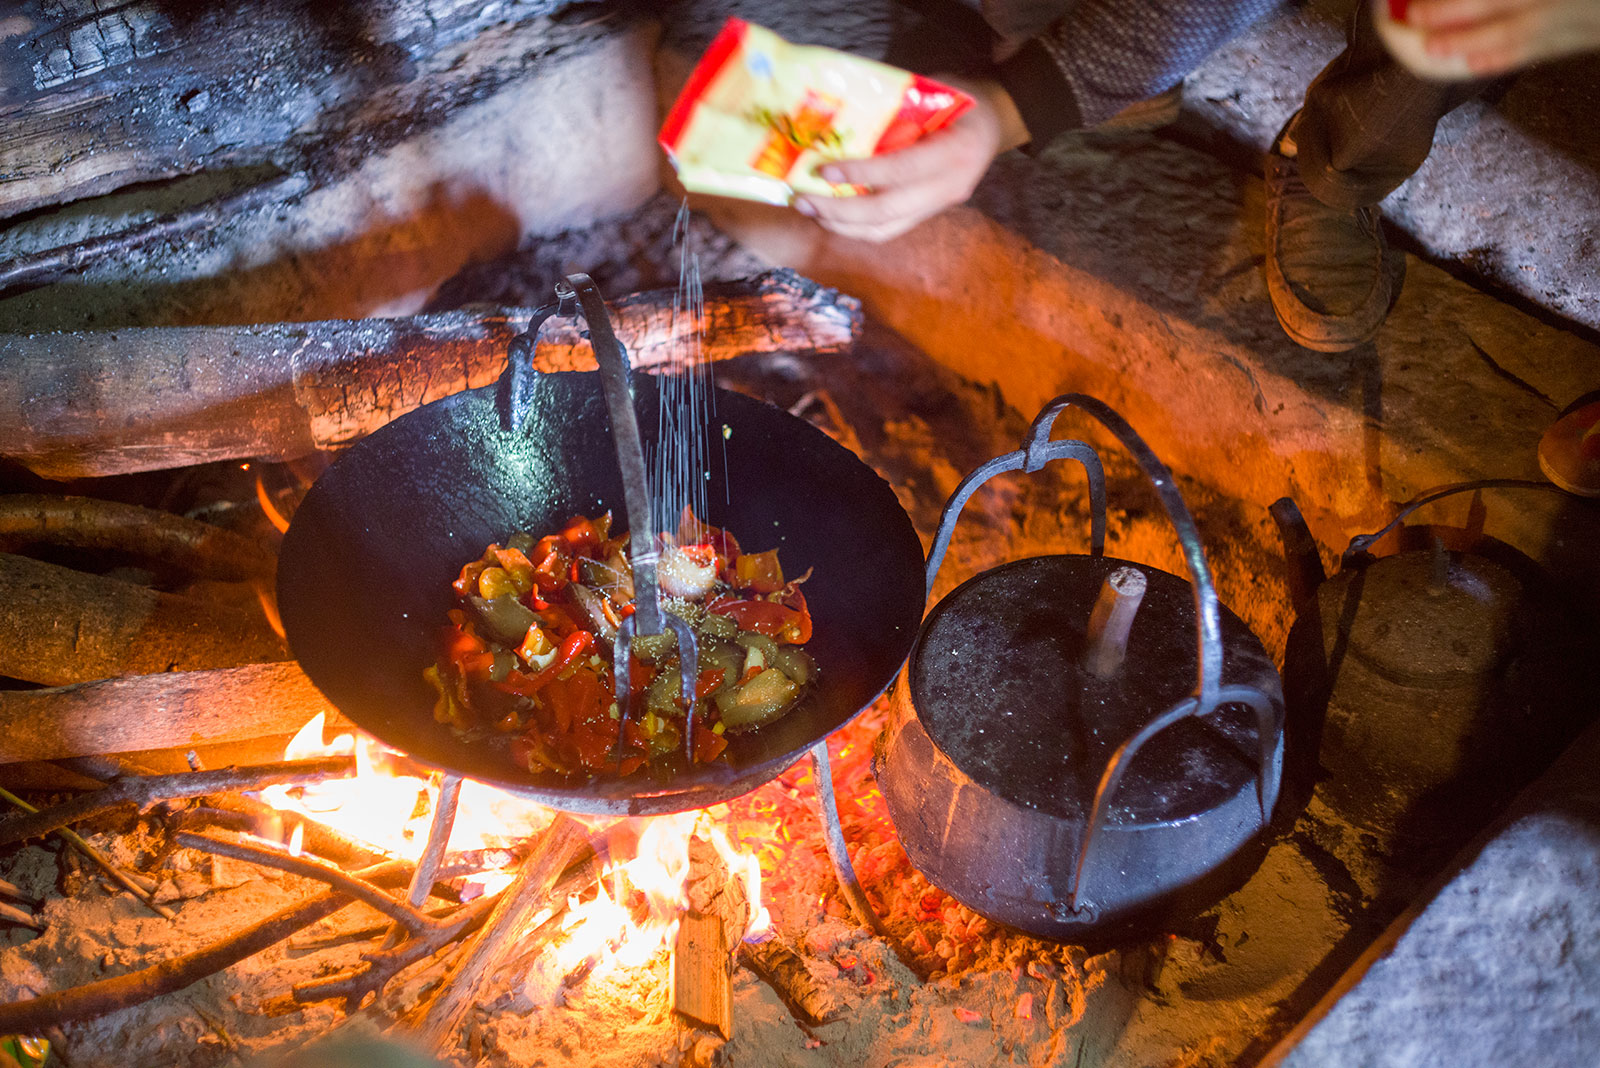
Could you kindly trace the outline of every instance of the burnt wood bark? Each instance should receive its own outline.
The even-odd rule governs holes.
[[[237,458],[287,459],[351,442],[424,403],[492,382],[503,368],[507,343],[527,322],[526,310],[505,309],[490,314],[462,311],[402,318],[235,327],[152,328],[0,337],[0,452],[51,478],[99,476]],[[751,279],[706,287],[702,357],[710,361],[780,351],[840,352],[850,347],[862,327],[860,303],[789,271],[772,271]],[[672,357],[676,339],[672,325],[675,291],[662,289],[623,297],[609,304],[614,327],[636,367],[657,369]],[[575,319],[552,318],[542,331],[534,365],[541,371],[593,370],[593,355]]]
[[[289,170],[335,171],[371,152],[440,122],[455,108],[481,99],[545,62],[577,53],[610,30],[595,21],[549,19],[572,0],[519,0],[489,5],[476,0],[384,0],[338,5],[309,0],[249,0],[225,5],[182,0],[134,0],[113,4],[88,0],[25,0],[8,6],[0,46],[0,191],[0,217],[110,191],[132,183],[271,163]]]

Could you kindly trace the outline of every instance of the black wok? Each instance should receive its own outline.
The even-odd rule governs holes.
[[[733,737],[725,756],[714,764],[646,769],[629,777],[581,781],[516,769],[501,744],[463,742],[431,716],[435,695],[421,674],[435,660],[435,634],[454,602],[450,585],[463,564],[519,529],[537,535],[557,529],[574,515],[614,511],[620,530],[629,523],[607,405],[598,372],[526,376],[527,426],[519,432],[506,431],[494,386],[459,393],[402,416],[349,449],[311,486],[283,540],[278,575],[279,608],[290,647],[309,677],[337,708],[374,737],[425,764],[495,785],[550,806],[586,813],[651,814],[693,809],[738,796],[774,777],[877,697],[895,677],[917,632],[924,604],[923,563],[920,541],[890,486],[853,454],[799,417],[741,394],[715,391],[708,521],[731,531],[750,552],[778,547],[786,575],[815,568],[804,589],[815,627],[807,648],[818,665],[816,680],[796,710],[756,732]],[[657,382],[642,374],[633,376],[634,408],[645,441],[657,432]]]

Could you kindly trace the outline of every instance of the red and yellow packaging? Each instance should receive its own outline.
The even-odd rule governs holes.
[[[697,64],[663,124],[659,138],[686,190],[788,206],[795,194],[852,195],[855,187],[829,184],[814,173],[830,160],[861,158],[895,151],[948,124],[974,103],[966,93],[910,72],[824,47],[792,45],[768,29],[731,17]]]

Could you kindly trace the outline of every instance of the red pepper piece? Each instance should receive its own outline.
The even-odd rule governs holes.
[[[512,670],[504,681],[491,684],[505,692],[531,697],[549,685],[566,668],[591,646],[594,636],[588,631],[577,630],[565,636],[554,660],[537,674],[531,676],[519,670]]]

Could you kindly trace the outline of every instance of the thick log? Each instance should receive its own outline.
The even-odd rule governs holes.
[[[0,764],[165,750],[181,763],[183,751],[196,747],[203,753],[226,744],[292,735],[320,711],[333,720],[334,710],[293,661],[206,670],[139,675],[45,689],[0,692]]]
[[[0,675],[53,686],[119,676],[224,667],[286,659],[288,654],[259,611],[245,611],[165,593],[15,555],[0,553]]]
[[[477,0],[372,0],[356,6],[250,0],[227,4],[174,4],[161,0],[24,0],[8,6],[0,31],[0,166],[0,217],[174,175],[275,164],[333,172],[358,156],[435,125],[454,109],[483,98],[553,57],[575,51],[606,31],[593,24],[540,18],[569,5],[561,0],[523,0],[488,5]]]
[[[261,544],[226,529],[156,509],[94,498],[29,494],[0,495],[0,551],[25,553],[36,546],[57,546],[116,553],[182,579],[208,578],[223,581],[261,580],[270,585],[276,572],[276,555]]]
[[[0,453],[51,479],[98,476],[240,458],[288,459],[352,442],[419,405],[492,382],[504,368],[506,345],[527,323],[528,311],[511,309],[488,313],[464,311],[391,319],[219,327],[152,328],[0,337]],[[709,360],[783,351],[840,352],[850,347],[862,327],[860,303],[789,271],[774,271],[746,280],[706,287],[702,357]],[[680,335],[673,330],[674,291],[664,289],[623,297],[608,304],[614,327],[637,368],[658,369],[672,358]],[[592,370],[594,358],[577,320],[561,316],[544,327],[533,364],[541,371]]]

